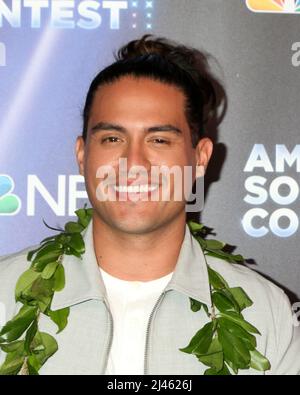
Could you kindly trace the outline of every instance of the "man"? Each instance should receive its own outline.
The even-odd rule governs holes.
[[[156,166],[193,168],[193,181],[205,172],[213,150],[212,141],[202,133],[207,121],[205,114],[211,114],[217,106],[216,93],[209,75],[205,70],[205,60],[200,52],[162,39],[145,36],[141,39],[131,42],[120,50],[116,62],[98,74],[92,83],[85,103],[83,134],[76,141],[76,155],[80,172],[85,177],[86,187],[93,210],[92,220],[84,234],[86,252],[81,260],[73,256],[65,255],[62,262],[66,273],[66,287],[60,292],[55,293],[51,305],[52,312],[70,307],[68,326],[60,333],[55,335],[56,327],[47,316],[41,315],[39,320],[40,330],[53,334],[60,348],[42,367],[40,374],[203,374],[207,367],[194,356],[178,350],[187,346],[191,338],[208,321],[204,309],[192,313],[190,306],[190,298],[208,306],[212,305],[207,264],[223,276],[231,287],[242,287],[254,303],[243,312],[245,319],[257,328],[261,335],[257,337],[257,350],[268,358],[271,367],[265,374],[300,374],[300,331],[293,323],[291,309],[287,298],[279,288],[243,266],[230,264],[218,258],[205,256],[198,242],[192,235],[186,223],[186,201],[173,199],[178,184],[171,177],[168,186],[171,198],[165,201],[160,194],[164,185],[161,179],[152,182],[152,168]],[[2,259],[0,269],[1,282],[0,299],[7,307],[7,320],[17,312],[14,300],[14,286],[19,275],[28,267],[27,250]],[[128,170],[138,167],[145,169],[136,189],[133,185],[134,178],[120,171],[120,159],[126,159]],[[105,178],[99,170],[107,166],[114,170],[118,177],[107,182],[108,196],[118,199],[101,199],[105,190],[98,187]],[[251,368],[239,374],[264,374]],[[159,195],[159,199],[145,199],[151,195]]]

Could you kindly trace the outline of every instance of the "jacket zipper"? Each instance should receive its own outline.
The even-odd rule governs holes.
[[[109,316],[110,330],[108,346],[106,347],[105,356],[105,360],[103,374],[104,376],[107,367],[110,350],[112,345],[113,335],[113,320],[111,312],[107,303],[105,299],[104,302],[104,303],[107,309],[108,315]]]
[[[146,331],[146,339],[144,357],[144,375],[146,375],[148,371],[148,354],[149,342],[149,338],[150,328],[153,317],[154,314],[158,306],[162,300],[165,295],[165,293],[168,291],[164,291],[160,296],[156,302],[153,308],[149,317],[148,323]]]

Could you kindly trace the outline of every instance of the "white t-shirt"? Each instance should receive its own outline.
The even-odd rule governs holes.
[[[100,268],[107,294],[107,298],[113,319],[113,339],[110,352],[108,359],[108,363],[105,374],[118,375],[144,375],[144,359],[146,336],[146,331],[150,314],[161,293],[168,283],[172,276],[172,272],[158,279],[145,282],[139,281],[125,281],[112,276]]]

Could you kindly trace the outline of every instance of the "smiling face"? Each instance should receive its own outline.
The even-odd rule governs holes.
[[[212,151],[212,142],[207,138],[200,140],[196,148],[192,147],[190,129],[185,114],[185,97],[181,90],[174,86],[147,78],[141,77],[124,76],[112,83],[101,86],[95,94],[90,114],[86,142],[79,136],[76,143],[76,151],[80,172],[85,178],[87,192],[95,213],[94,220],[104,222],[114,229],[128,233],[140,234],[150,232],[177,219],[185,222],[185,200],[175,202],[174,197],[175,178],[171,176],[169,186],[171,199],[167,200],[162,199],[161,188],[161,176],[159,189],[155,192],[159,198],[154,201],[145,193],[148,184],[155,187],[151,174],[151,168],[154,166],[171,168],[178,165],[183,170],[184,166],[193,166],[194,170],[196,161],[206,167]],[[116,182],[108,188],[111,197],[116,190],[124,193],[117,194],[117,201],[98,201],[97,188],[104,178],[97,177],[97,172],[100,166],[110,166],[116,171]],[[128,171],[142,165],[145,170],[143,175],[138,174],[144,193],[139,196],[127,186],[134,181],[134,177],[124,184],[124,179],[118,175],[123,172],[119,169],[121,157],[126,159]]]

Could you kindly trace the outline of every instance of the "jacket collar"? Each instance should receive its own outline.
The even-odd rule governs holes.
[[[70,255],[64,255],[62,263],[65,269],[66,283],[65,288],[60,292],[55,292],[51,307],[53,311],[57,310],[93,299],[100,300],[104,300],[106,296],[105,286],[97,262],[94,250],[93,235],[93,222],[92,219],[83,235],[86,250],[81,259]],[[205,257],[199,244],[190,231],[188,225],[186,225],[184,238],[175,268],[171,279],[164,290],[175,290],[203,303],[209,306],[211,305],[210,289],[207,269]]]
[[[207,266],[204,254],[197,240],[192,235],[188,226],[186,225],[184,238],[175,268],[171,279],[166,288],[167,289],[173,289],[185,294],[186,295],[205,304],[209,307],[211,306],[211,297]]]

